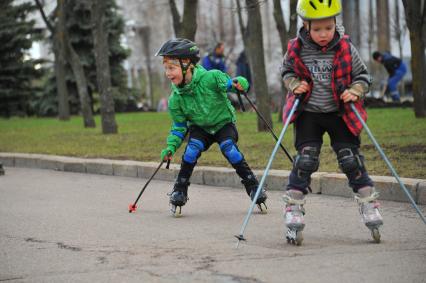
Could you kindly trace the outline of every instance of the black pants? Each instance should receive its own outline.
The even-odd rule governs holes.
[[[304,147],[313,147],[317,149],[318,154],[319,154],[323,141],[323,136],[326,131],[330,135],[331,145],[336,154],[343,148],[350,148],[353,153],[359,155],[360,139],[359,137],[353,135],[349,130],[342,118],[337,112],[329,113],[316,113],[304,111],[300,115],[295,122],[295,146],[299,154]],[[373,183],[363,165],[360,169],[361,174],[345,174],[348,178],[350,187],[356,192],[361,188],[367,186],[373,186]],[[306,188],[310,185],[310,177],[308,180],[300,178],[297,173],[297,169],[294,165],[289,178],[289,183],[287,189],[297,189],[307,194]]]
[[[224,126],[217,132],[214,134],[210,134],[205,131],[201,128],[197,126],[191,126],[189,129],[189,139],[195,139],[202,142],[204,146],[204,150],[202,151],[207,151],[214,142],[220,144],[225,141],[231,139],[234,143],[237,150],[239,151],[237,146],[238,138],[238,132],[236,128],[234,123],[229,123]],[[233,163],[224,155],[228,160],[242,180],[255,179],[254,175],[251,169],[248,165],[243,157],[241,161],[237,163]],[[177,183],[183,183],[188,182],[192,174],[194,168],[197,162],[193,163],[189,163],[184,160],[184,156],[182,156],[181,168],[178,175],[177,179]],[[201,153],[197,156],[197,161],[201,154]]]

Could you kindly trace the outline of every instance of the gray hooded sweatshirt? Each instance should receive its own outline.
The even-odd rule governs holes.
[[[340,25],[336,25],[336,30],[337,36],[330,42],[325,51],[309,37],[308,31],[303,27],[299,30],[298,35],[302,42],[302,46],[300,56],[303,62],[307,67],[311,74],[313,82],[313,87],[310,99],[304,109],[306,111],[320,113],[326,113],[339,111],[333,97],[331,83],[331,79],[333,68],[333,61],[335,53],[332,48],[340,41],[344,34],[344,28]],[[352,84],[361,83],[368,90],[371,83],[371,77],[356,48],[350,43],[351,47],[352,65]],[[284,81],[292,77],[296,77],[292,66],[288,60],[288,56],[286,52],[281,68],[281,74]]]

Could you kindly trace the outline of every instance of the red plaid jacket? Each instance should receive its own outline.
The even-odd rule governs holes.
[[[343,119],[351,133],[358,137],[362,130],[362,125],[350,107],[349,103],[344,103],[340,99],[340,95],[350,84],[352,80],[351,76],[352,66],[352,59],[350,51],[350,44],[348,36],[345,35],[334,48],[335,54],[333,61],[333,68],[331,84],[333,92],[333,97],[339,109],[341,110]],[[296,75],[301,79],[307,81],[310,85],[310,89],[313,89],[313,84],[309,70],[300,58],[300,53],[302,46],[301,40],[296,38],[291,40],[288,45],[288,58],[292,64]],[[283,122],[285,123],[292,107],[296,96],[291,92],[289,92],[286,99],[286,104],[283,111]],[[311,93],[310,91],[303,96],[299,107],[289,122],[294,122],[294,121],[303,109],[303,107],[309,100]],[[367,114],[363,106],[363,100],[353,103],[365,122],[367,119]]]

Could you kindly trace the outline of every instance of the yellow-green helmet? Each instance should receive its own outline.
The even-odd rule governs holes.
[[[340,14],[342,9],[340,0],[299,0],[297,6],[297,13],[302,19],[307,20],[314,20],[323,19],[327,18],[334,17]]]

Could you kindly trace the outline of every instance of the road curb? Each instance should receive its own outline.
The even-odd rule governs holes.
[[[61,156],[37,154],[13,153],[0,153],[0,162],[6,167],[14,167],[33,168],[72,172],[97,174],[130,177],[148,178],[152,175],[158,164],[153,162],[142,162],[125,160],[91,159]],[[243,188],[238,177],[233,169],[222,167],[216,167],[196,166],[190,183],[195,184]],[[312,175],[311,187],[314,193],[347,197],[352,197],[351,191],[347,184],[347,180],[345,174],[318,172]],[[371,176],[380,195],[380,199],[404,202],[408,202],[408,198],[402,190],[394,177],[380,176]],[[406,178],[401,178],[413,197],[417,204],[426,204],[426,180],[422,179]],[[289,170],[270,170],[269,174],[266,180],[269,190],[281,190],[287,185]],[[171,164],[170,171],[162,167],[153,179],[168,181],[174,181],[178,173],[179,168],[179,164]],[[258,177],[262,177],[263,171],[261,170],[254,170]]]

